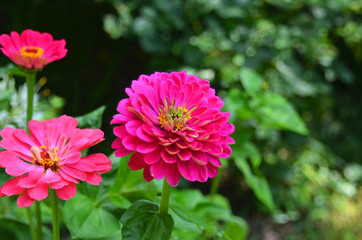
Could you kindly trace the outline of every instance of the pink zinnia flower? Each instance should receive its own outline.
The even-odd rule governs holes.
[[[103,140],[103,132],[98,129],[80,129],[76,128],[77,120],[68,116],[63,116],[46,121],[41,121],[33,120],[29,122],[30,137],[25,130],[5,127],[0,133],[3,139],[0,142],[0,146],[6,149],[7,151],[0,152],[0,167],[5,168],[6,173],[15,177],[4,184],[0,189],[0,196],[8,196],[20,194],[17,201],[19,207],[29,207],[35,200],[40,201],[44,199],[48,196],[48,187],[56,190],[56,194],[60,199],[67,200],[76,195],[76,184],[81,180],[97,186],[103,180],[99,173],[105,173],[111,169],[111,160],[103,154],[98,153],[85,157],[81,157],[80,151],[96,144]]]
[[[134,170],[144,169],[143,173],[145,180],[150,181],[154,178],[159,179],[166,178],[170,185],[176,186],[180,180],[181,174],[186,180],[204,182],[208,179],[217,176],[217,168],[222,167],[219,158],[228,158],[232,151],[229,145],[235,142],[229,135],[234,132],[234,125],[228,123],[230,113],[225,113],[220,111],[223,105],[223,101],[215,95],[215,90],[210,87],[209,82],[192,75],[188,75],[184,72],[161,73],[157,72],[149,76],[141,75],[138,80],[133,81],[131,88],[127,88],[126,92],[129,97],[120,101],[117,109],[119,113],[114,116],[110,124],[122,124],[114,128],[114,134],[118,137],[111,146],[116,149],[115,156],[124,156],[136,151],[131,157],[128,166]]]
[[[1,51],[15,63],[20,66],[30,69],[37,70],[42,68],[46,65],[54,61],[58,60],[66,56],[67,50],[65,47],[66,41],[63,39],[54,41],[52,36],[48,33],[42,33],[28,29],[24,31],[19,35],[18,33],[13,31],[10,36],[6,34],[1,34],[0,39]]]

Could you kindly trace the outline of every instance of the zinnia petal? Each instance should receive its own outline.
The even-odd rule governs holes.
[[[228,158],[232,152],[230,145],[235,142],[229,135],[233,133],[235,129],[234,125],[228,123],[230,114],[219,111],[223,105],[223,101],[215,95],[215,90],[211,88],[209,82],[188,74],[184,72],[161,73],[157,72],[149,76],[143,74],[136,80],[132,81],[131,88],[126,89],[127,98],[120,101],[117,108],[118,113],[113,118],[110,124],[119,124],[113,128],[117,139],[112,143],[112,148],[116,149],[116,156],[124,156],[135,151],[128,164],[132,170],[144,169],[144,177],[148,182],[154,178],[159,179],[166,177],[167,181],[173,186],[177,185],[181,176],[188,180],[204,182],[208,179],[217,175],[217,168],[221,167],[219,157]]]
[[[15,63],[21,66],[35,71],[42,68],[51,62],[58,60],[66,56],[67,50],[65,48],[66,40],[56,40],[54,41],[52,36],[48,33],[40,33],[40,32],[28,29],[24,31],[20,34],[13,32],[9,35],[3,33],[0,37],[0,43],[2,52],[8,57]]]
[[[103,140],[104,133],[98,129],[80,129],[76,128],[77,120],[71,117],[65,115],[58,118],[54,118],[46,121],[31,120],[29,123],[30,137],[25,131],[20,129],[4,128],[0,133],[2,137],[0,144],[6,151],[0,151],[0,167],[5,168],[5,172],[10,175],[19,177],[11,179],[0,188],[0,197],[9,195],[21,194],[18,198],[18,207],[29,207],[35,200],[40,201],[44,199],[48,196],[48,188],[55,189],[59,198],[66,200],[72,197],[76,194],[76,185],[80,180],[87,181],[88,183],[97,185],[103,180],[99,173],[105,173],[111,170],[111,160],[103,154],[98,153],[88,156],[82,158],[80,151],[97,143]],[[26,33],[23,37],[23,41],[32,42],[31,38]],[[50,38],[46,35],[42,35],[42,42]]]

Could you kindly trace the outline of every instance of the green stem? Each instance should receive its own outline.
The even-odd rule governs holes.
[[[168,210],[169,200],[171,187],[166,179],[167,178],[164,178],[162,192],[161,196],[160,211],[160,215],[164,215],[167,214]]]
[[[29,226],[32,238],[32,240],[36,240],[36,234],[34,226],[34,224],[31,212],[30,207],[28,207],[26,208],[29,221]]]
[[[40,202],[36,201],[35,202],[36,211],[37,227],[37,238],[38,240],[42,240],[43,239],[42,232],[42,219],[41,215]]]
[[[218,174],[212,181],[210,193],[210,195],[214,195],[217,194],[219,187],[221,176],[222,172],[221,174],[221,170],[220,169]]]
[[[51,194],[51,201],[52,211],[53,229],[53,240],[59,240],[60,238],[59,228],[59,224],[58,219],[59,219],[58,214],[59,216],[58,199],[55,190],[52,189],[50,190]]]
[[[36,74],[37,73],[34,72],[30,73],[26,73],[27,93],[27,108],[26,127],[29,132],[28,126],[28,123],[31,119],[32,121],[33,111],[34,87],[35,85]],[[36,240],[36,236],[38,237],[38,240],[42,240],[42,234],[41,227],[42,229],[41,218],[41,214],[40,209],[39,202],[36,201],[35,205],[36,205],[37,226],[37,235],[35,232],[35,230],[30,208],[27,208],[28,218],[29,218],[30,230],[32,235],[32,239]]]
[[[26,73],[27,91],[27,125],[29,121],[32,120],[33,112],[33,108],[34,90],[36,75],[36,73],[35,72],[33,73]]]

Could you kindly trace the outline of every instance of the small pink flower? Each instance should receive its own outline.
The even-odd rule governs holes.
[[[42,68],[46,65],[52,62],[60,59],[64,57],[67,53],[67,49],[65,49],[66,41],[63,39],[54,41],[52,36],[48,33],[40,33],[36,31],[28,29],[24,31],[19,35],[18,33],[13,31],[10,36],[6,34],[1,34],[0,39],[1,51],[15,63],[20,66],[27,68],[27,69],[38,70]]]
[[[8,196],[20,194],[17,201],[19,207],[27,207],[33,204],[34,200],[40,201],[44,199],[48,196],[48,187],[56,190],[56,194],[60,199],[67,200],[76,195],[76,184],[81,180],[97,186],[102,181],[102,177],[98,174],[108,172],[111,168],[111,160],[103,154],[98,153],[85,157],[81,157],[81,151],[102,141],[104,133],[98,129],[80,129],[76,128],[77,120],[68,116],[62,116],[46,121],[40,121],[33,120],[29,122],[30,137],[23,129],[4,128],[0,133],[3,139],[0,142],[0,146],[6,149],[7,151],[0,152],[0,167],[5,168],[6,173],[15,177],[0,187],[0,196]]]
[[[234,125],[228,123],[230,113],[225,113],[220,111],[223,105],[223,101],[215,95],[215,90],[210,87],[209,82],[192,75],[188,75],[184,72],[161,73],[157,72],[149,76],[141,75],[138,80],[133,81],[131,88],[127,88],[126,92],[129,97],[120,101],[117,109],[119,113],[114,116],[110,124],[121,124],[114,128],[114,134],[118,137],[111,146],[116,149],[115,156],[124,156],[134,152],[128,164],[131,169],[135,170],[144,169],[143,173],[146,180],[150,182],[153,178],[160,179],[165,177],[172,186],[177,186],[181,176],[188,180],[204,182],[208,179],[217,176],[217,168],[222,167],[219,158],[228,158],[232,151],[229,145],[235,142],[229,135],[234,132]]]

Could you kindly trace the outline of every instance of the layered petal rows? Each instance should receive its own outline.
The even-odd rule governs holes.
[[[2,139],[0,142],[0,146],[7,150],[0,152],[0,167],[5,168],[5,172],[14,177],[1,186],[0,191],[0,196],[8,196],[20,194],[17,201],[19,207],[29,207],[35,200],[40,201],[44,199],[48,196],[48,188],[55,189],[57,195],[60,199],[67,200],[76,195],[76,184],[80,181],[85,181],[96,186],[102,181],[102,177],[98,174],[108,172],[111,168],[111,160],[103,154],[98,153],[85,157],[81,157],[81,151],[102,141],[104,135],[102,131],[98,129],[77,129],[77,120],[66,115],[46,121],[41,121],[33,120],[29,122],[30,137],[25,130],[19,129],[15,129],[7,127],[0,132]]]
[[[204,182],[217,175],[217,168],[221,167],[220,158],[228,158],[232,151],[230,145],[235,142],[229,135],[234,132],[234,124],[228,124],[230,113],[220,112],[224,102],[215,95],[215,90],[211,88],[209,82],[188,74],[184,72],[161,73],[157,72],[149,76],[141,75],[138,80],[133,81],[131,87],[125,90],[129,97],[120,101],[117,108],[119,114],[115,114],[110,124],[118,124],[114,129],[114,133],[117,137],[112,146],[115,150],[116,157],[124,156],[134,152],[128,164],[131,169],[135,170],[144,169],[143,173],[146,180],[150,182],[153,178],[160,179],[165,177],[172,186],[177,186],[181,176],[188,180]]]
[[[18,65],[28,69],[37,70],[42,68],[46,65],[52,62],[60,59],[66,56],[67,50],[65,47],[66,43],[64,39],[54,41],[52,36],[48,33],[40,33],[40,32],[28,29],[24,31],[19,35],[18,33],[13,31],[10,35],[4,34],[0,35],[0,43],[2,52],[14,62]]]

